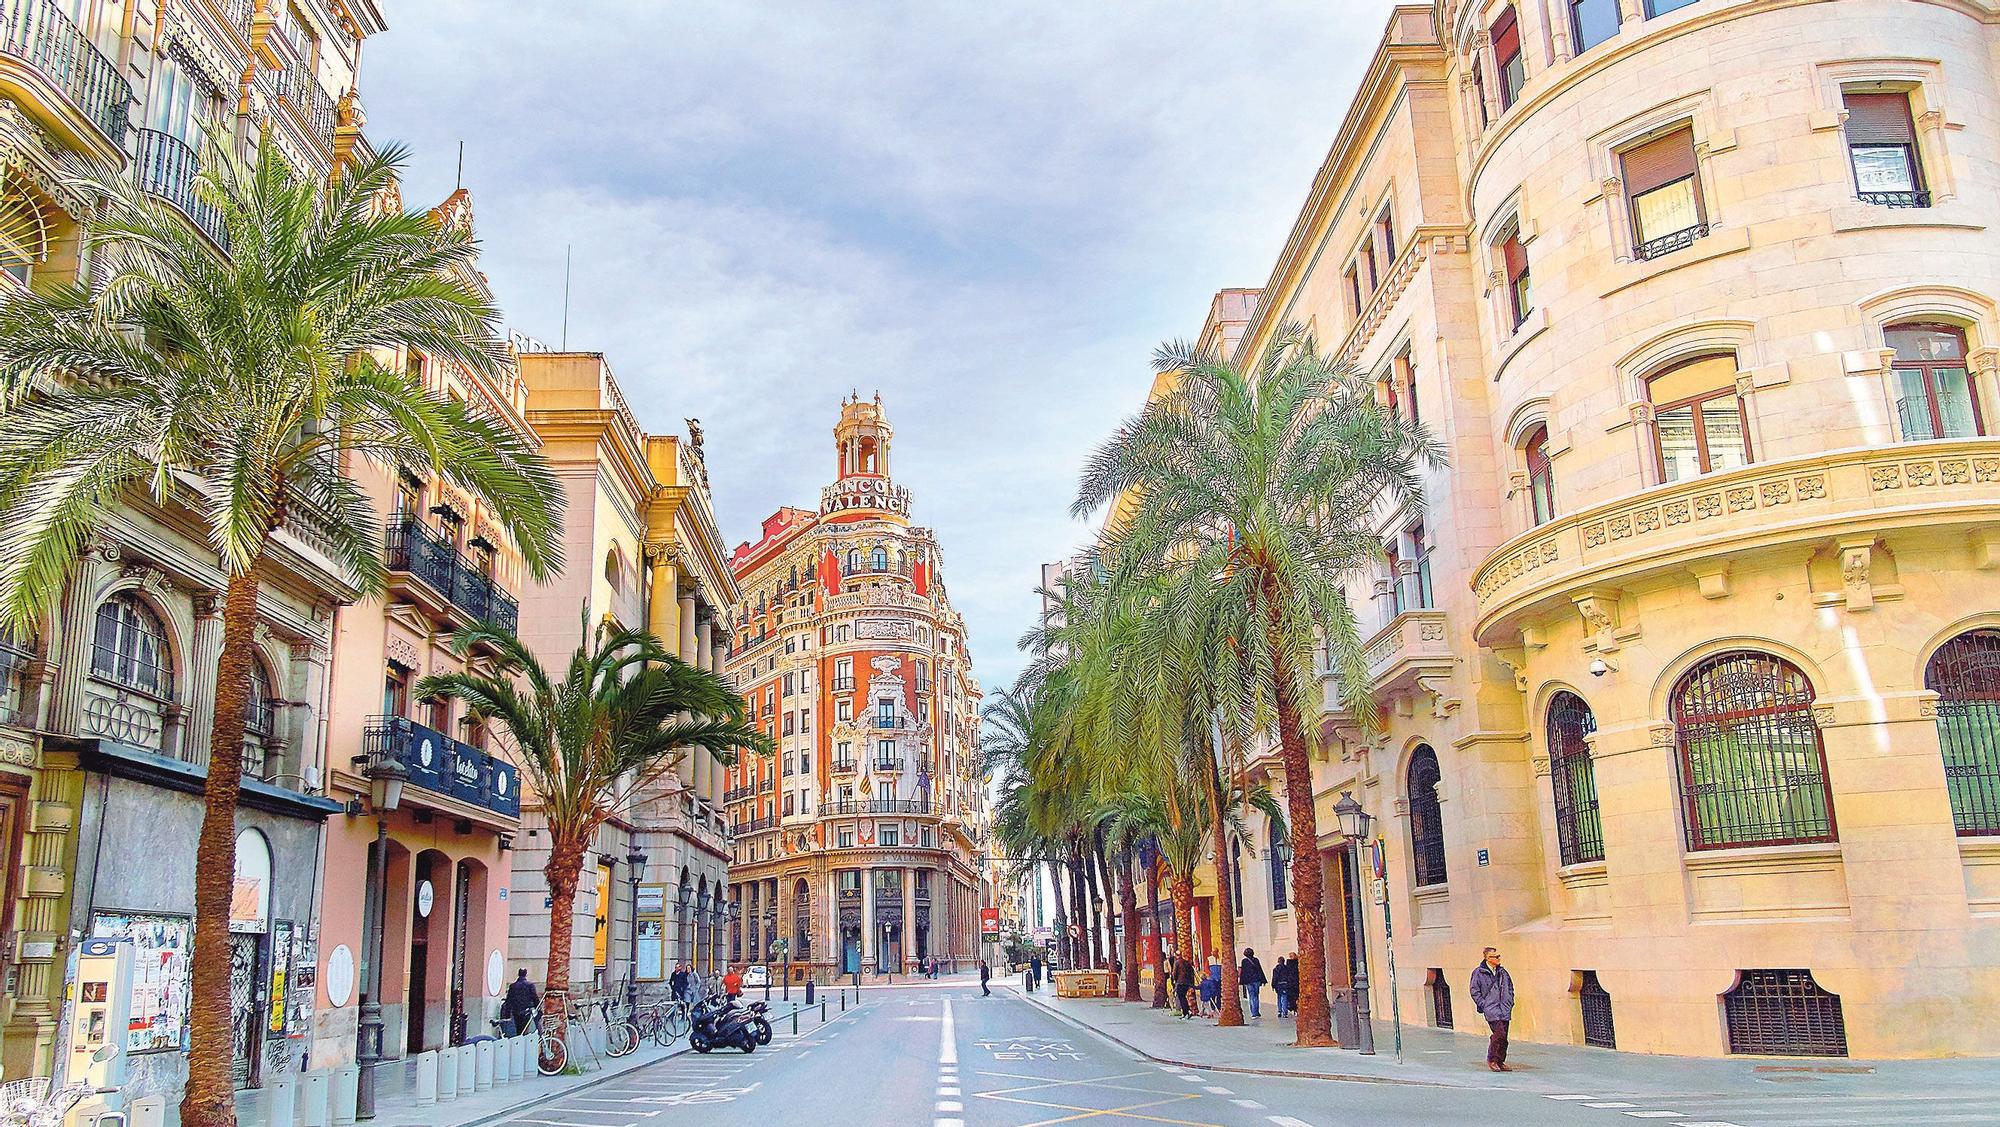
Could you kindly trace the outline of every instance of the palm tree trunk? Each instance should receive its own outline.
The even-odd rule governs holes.
[[[1076,848],[1072,845],[1066,863],[1070,869],[1073,922],[1078,934],[1072,939],[1073,951],[1076,957],[1073,969],[1085,970],[1094,969],[1087,941],[1089,934],[1089,915],[1086,909],[1086,900],[1081,862]]]
[[[1239,1026],[1244,1023],[1239,987],[1234,928],[1233,875],[1234,871],[1229,846],[1226,800],[1221,788],[1219,776],[1213,764],[1208,764],[1203,771],[1212,813],[1213,853],[1215,857],[1217,924],[1221,954],[1221,1002],[1217,1020],[1218,1026]]]
[[[1056,953],[1061,969],[1074,969],[1068,933],[1068,916],[1064,894],[1063,865],[1059,862],[1051,862],[1048,866],[1051,878],[1056,938],[1057,938]]]
[[[551,1001],[569,990],[575,897],[587,843],[593,830],[550,826],[551,854],[544,870],[551,898],[550,939],[544,989],[544,1007],[552,1028],[560,1028],[565,1015]]]
[[[1152,1008],[1160,1009],[1166,1008],[1168,1003],[1167,985],[1165,979],[1165,952],[1159,936],[1159,895],[1160,863],[1158,853],[1154,851],[1144,869],[1147,883],[1148,901],[1148,919],[1152,937],[1152,960],[1155,973]]]
[[[1119,942],[1117,938],[1117,920],[1112,908],[1113,898],[1117,895],[1116,887],[1110,867],[1108,852],[1101,840],[1095,851],[1095,858],[1102,887],[1101,895],[1103,904],[1102,933],[1104,952],[1104,966],[1109,969],[1119,965]]]
[[[1089,945],[1093,969],[1109,969],[1110,960],[1103,943],[1103,929],[1105,925],[1104,895],[1099,883],[1096,846],[1094,842],[1086,846],[1081,856],[1081,862],[1088,890],[1087,901],[1090,913],[1090,927],[1086,937]]]
[[[1277,721],[1286,786],[1286,799],[1292,850],[1293,912],[1298,948],[1299,995],[1296,1011],[1296,1046],[1332,1046],[1329,1001],[1326,993],[1324,887],[1318,852],[1316,818],[1310,781],[1312,777],[1292,669],[1280,641],[1279,594],[1275,580],[1267,573],[1263,585],[1267,614],[1266,629],[1272,657]]]
[[[209,735],[209,759],[203,792],[204,810],[196,849],[195,884],[195,931],[191,955],[192,983],[188,1076],[179,1115],[185,1127],[235,1127],[231,1032],[229,922],[235,864],[236,812],[241,786],[242,751],[256,620],[259,580],[253,571],[229,577],[223,602],[223,645],[218,665],[214,717]]]
[[[1133,882],[1133,860],[1130,848],[1121,851],[1120,865],[1118,870],[1120,906],[1124,927],[1122,952],[1123,972],[1123,997],[1125,1001],[1136,1002],[1141,1000],[1139,964],[1139,918],[1136,891]]]
[[[1173,903],[1176,929],[1176,956],[1184,961],[1193,962],[1195,952],[1192,922],[1193,880],[1192,873],[1173,873],[1170,883],[1170,894]]]

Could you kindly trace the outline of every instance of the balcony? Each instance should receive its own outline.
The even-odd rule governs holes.
[[[752,786],[744,786],[730,789],[725,792],[725,803],[733,803],[754,795],[756,787]]]
[[[836,677],[831,680],[831,692],[852,692],[855,688],[855,679],[850,676],[845,677]]]
[[[735,825],[735,833],[740,836],[759,833],[776,828],[779,820],[774,816],[765,816]]]
[[[897,731],[906,731],[913,730],[915,723],[908,717],[888,717],[877,714],[870,717],[868,726],[876,730]]]
[[[518,627],[518,602],[489,576],[467,564],[448,540],[416,519],[406,516],[388,528],[385,539],[388,570],[420,580],[431,592],[475,621],[484,621],[512,634]]]
[[[874,771],[883,773],[904,771],[907,762],[900,758],[878,758],[873,761]]]
[[[115,146],[122,147],[132,90],[113,62],[100,53],[53,0],[0,0],[0,53],[29,64]]]
[[[759,782],[758,789],[760,793],[769,794],[773,792],[774,788],[774,780],[770,778],[765,778]]]
[[[219,248],[226,253],[228,249],[228,233],[219,209],[199,198],[195,186],[200,164],[198,153],[192,145],[160,130],[136,129],[137,143],[133,169],[136,185],[142,190],[173,205]]]
[[[905,799],[899,798],[876,798],[863,800],[844,800],[823,804],[820,811],[823,816],[878,814],[929,814],[931,810],[928,800],[920,798]]]
[[[318,80],[309,61],[302,59],[289,74],[287,96],[310,133],[331,151],[338,119],[337,103]]]
[[[510,818],[518,818],[520,811],[518,771],[513,765],[407,718],[396,716],[372,717],[364,731],[364,750],[370,755],[396,762],[407,772],[407,784]]]
[[[1854,448],[1750,466],[1663,485],[1567,515],[1506,541],[1483,561],[1470,579],[1479,612],[1474,634],[1481,645],[1507,645],[1527,619],[1557,608],[1584,609],[1600,631],[1617,629],[1611,609],[1587,594],[1653,576],[1693,573],[1704,595],[1726,595],[1729,579],[1720,562],[1750,551],[1811,551],[1859,533],[1868,538],[1896,529],[1964,530],[1989,521],[2000,496],[2000,438],[1970,438]],[[1840,575],[1811,596],[1826,605],[1872,597],[1865,557],[1844,584]],[[1579,598],[1598,605],[1580,608]]]
[[[1927,190],[1881,192],[1869,191],[1859,193],[1859,198],[1866,203],[1894,208],[1928,208],[1932,206],[1931,193]]]
[[[853,758],[835,759],[831,765],[832,772],[836,774],[846,774],[853,773],[857,768],[857,761]]]
[[[1635,248],[1635,257],[1643,262],[1692,246],[1695,241],[1708,233],[1708,226],[1704,222],[1699,224],[1640,243]]]

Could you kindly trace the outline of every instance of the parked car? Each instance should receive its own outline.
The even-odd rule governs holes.
[[[742,975],[743,984],[746,989],[764,987],[770,985],[771,979],[769,968],[762,964],[754,964],[746,967]]]

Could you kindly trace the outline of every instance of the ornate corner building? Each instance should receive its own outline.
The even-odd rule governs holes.
[[[979,690],[972,674],[963,621],[947,599],[935,535],[910,523],[910,492],[889,474],[891,432],[878,398],[845,400],[835,432],[838,472],[816,511],[783,507],[764,521],[760,540],[737,547],[732,563],[741,595],[727,668],[779,750],[775,757],[748,760],[730,769],[727,797],[735,836],[730,888],[732,961],[791,961],[797,974],[897,973],[933,957],[956,969],[977,964],[980,907],[992,906],[983,855],[989,811],[977,754]]]
[[[1992,1053],[2000,967],[2000,363],[2000,211],[1994,206],[2000,135],[1994,3],[1782,0],[1458,0],[1397,8],[1282,253],[1239,326],[1238,360],[1256,364],[1292,321],[1376,382],[1381,402],[1427,425],[1452,456],[1426,475],[1426,509],[1363,514],[1383,547],[1375,572],[1350,584],[1383,728],[1364,733],[1329,684],[1314,788],[1332,899],[1329,962],[1337,995],[1370,970],[1376,1015],[1386,1011],[1382,908],[1393,918],[1403,1012],[1443,1027],[1480,1030],[1465,987],[1484,945],[1502,947],[1518,988],[1517,1036],[1665,1053],[1919,1056]],[[1257,948],[1295,934],[1271,880],[1253,864],[1241,875]],[[1355,858],[1328,812],[1349,791],[1377,818],[1380,848]]]

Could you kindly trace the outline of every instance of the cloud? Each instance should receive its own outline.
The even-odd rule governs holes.
[[[944,545],[948,586],[970,626],[978,671],[990,690],[1019,669],[1014,641],[1033,620],[1038,563],[1070,553],[1091,531],[1066,515],[1081,460],[1144,395],[1153,345],[1197,330],[1214,289],[1263,282],[1390,10],[1374,0],[1260,5],[787,5],[427,0],[394,6],[390,31],[367,44],[362,83],[372,137],[416,146],[406,199],[440,198],[450,190],[461,139],[488,272],[515,327],[555,344],[562,331],[564,249],[572,254],[568,344],[606,353],[643,425],[662,430],[702,417],[724,535],[752,539],[759,520],[781,504],[810,504],[832,472],[831,429],[842,393],[880,390],[898,435],[893,468]]]

